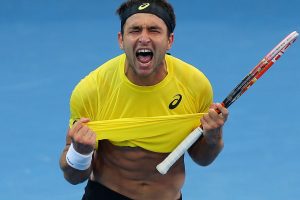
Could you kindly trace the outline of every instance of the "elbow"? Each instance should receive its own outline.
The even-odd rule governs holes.
[[[73,178],[66,176],[64,176],[65,180],[71,184],[74,185],[80,184],[80,183],[84,182],[84,180],[80,181],[82,180],[77,180]]]
[[[63,165],[65,166],[61,166],[61,167],[63,174],[64,177],[66,181],[73,185],[76,185],[81,183],[87,180],[90,174],[90,170],[86,171],[81,171],[74,169],[67,165]]]
[[[198,159],[192,158],[193,161],[200,166],[205,167],[209,166],[215,159]]]
[[[224,144],[222,140],[218,145],[213,148],[207,149],[205,150],[207,151],[202,151],[201,154],[198,150],[197,153],[194,151],[189,152],[192,159],[195,163],[199,165],[204,167],[208,166],[213,163],[220,153],[224,147]]]
[[[73,176],[71,175],[64,174],[64,177],[66,181],[73,185],[76,185],[82,183],[88,179],[86,178]]]

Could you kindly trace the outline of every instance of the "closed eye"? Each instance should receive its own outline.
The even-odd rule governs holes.
[[[136,33],[140,32],[140,29],[133,29],[129,30],[129,33]]]
[[[150,27],[149,30],[151,32],[155,32],[160,33],[161,31],[161,29],[157,27]]]

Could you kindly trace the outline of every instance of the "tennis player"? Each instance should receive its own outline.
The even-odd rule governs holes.
[[[72,184],[77,184],[88,180],[82,200],[123,200],[127,199],[150,200],[173,200],[182,199],[181,191],[185,177],[185,169],[183,157],[174,164],[167,174],[161,175],[155,168],[181,140],[177,135],[186,136],[190,132],[181,133],[181,123],[175,123],[175,131],[159,134],[163,130],[168,130],[169,126],[162,127],[161,130],[157,130],[157,136],[147,137],[147,129],[138,133],[139,137],[135,139],[131,138],[131,129],[121,123],[116,127],[112,126],[111,129],[124,127],[124,131],[120,134],[123,140],[113,141],[108,139],[96,141],[97,133],[88,127],[87,123],[107,120],[108,123],[117,119],[133,119],[137,117],[152,118],[163,116],[186,115],[196,113],[205,113],[201,119],[197,121],[196,126],[203,126],[204,134],[188,151],[192,159],[201,166],[206,166],[213,162],[223,148],[222,128],[228,116],[228,110],[217,103],[213,103],[213,94],[211,85],[205,75],[193,66],[167,53],[171,48],[174,41],[175,15],[172,7],[166,0],[127,0],[117,10],[121,23],[121,29],[118,35],[119,46],[125,52],[108,61],[93,71],[80,81],[73,91],[70,101],[70,121],[66,139],[66,144],[60,159],[60,166],[64,174],[65,179]],[[218,109],[221,113],[217,113],[214,109]]]

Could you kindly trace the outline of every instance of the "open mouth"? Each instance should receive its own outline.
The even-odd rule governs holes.
[[[139,49],[138,51],[137,49],[136,56],[138,61],[142,63],[148,63],[152,60],[153,56],[153,52],[149,49]]]

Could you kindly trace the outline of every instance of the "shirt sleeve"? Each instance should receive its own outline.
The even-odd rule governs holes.
[[[208,79],[201,71],[197,70],[191,77],[192,81],[194,84],[193,92],[195,97],[195,103],[197,110],[198,113],[207,113],[210,107],[213,102],[213,89],[209,80]]]
[[[92,74],[90,74],[87,76],[78,83],[74,89],[71,95],[70,102],[70,111],[69,128],[73,125],[75,121],[83,117],[88,118],[92,120],[94,119],[97,113],[98,107],[97,109],[98,101],[97,88],[97,84],[95,79]]]
[[[199,103],[199,113],[204,113],[208,112],[208,111],[210,107],[213,102],[213,90],[211,85],[209,81],[207,80],[203,87],[201,88],[200,93],[200,98],[202,98],[198,101]]]

